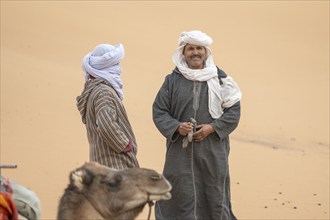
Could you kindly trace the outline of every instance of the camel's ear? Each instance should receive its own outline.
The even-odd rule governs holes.
[[[71,183],[80,189],[80,190],[83,189],[84,185],[87,186],[91,184],[93,180],[94,176],[92,172],[89,170],[84,168],[80,168],[76,170],[72,172],[71,171],[70,178]]]

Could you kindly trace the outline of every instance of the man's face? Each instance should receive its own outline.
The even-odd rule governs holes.
[[[204,62],[206,58],[206,51],[205,47],[201,46],[186,44],[186,45],[184,48],[183,54],[185,57],[188,67],[192,69],[203,69],[204,65]]]

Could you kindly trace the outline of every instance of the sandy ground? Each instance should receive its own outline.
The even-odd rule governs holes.
[[[1,1],[1,163],[17,163],[18,169],[1,170],[1,175],[11,178],[34,190],[40,198],[42,205],[42,219],[55,219],[58,201],[67,184],[69,172],[88,160],[88,146],[85,130],[75,105],[75,97],[80,94],[84,82],[81,67],[82,57],[100,43],[123,43],[126,49],[126,56],[122,63],[125,98],[124,102],[139,144],[138,158],[141,166],[155,169],[161,173],[165,155],[165,141],[153,124],[151,117],[151,106],[155,96],[166,75],[174,68],[171,57],[177,46],[177,39],[182,31],[197,29],[203,30],[214,39],[212,49],[216,64],[237,81],[243,93],[241,123],[231,136],[232,149],[230,157],[233,209],[239,219],[329,219],[329,19],[329,1],[114,1]],[[147,211],[146,207],[138,219],[146,219]]]

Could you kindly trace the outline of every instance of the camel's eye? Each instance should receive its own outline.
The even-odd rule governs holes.
[[[111,177],[107,177],[106,179],[101,182],[104,183],[111,189],[109,190],[112,190],[119,187],[121,183],[123,178],[121,174],[115,174],[115,175]]]

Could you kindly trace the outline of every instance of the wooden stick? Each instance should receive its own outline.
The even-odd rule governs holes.
[[[0,164],[0,168],[17,168],[17,165],[15,164]]]

